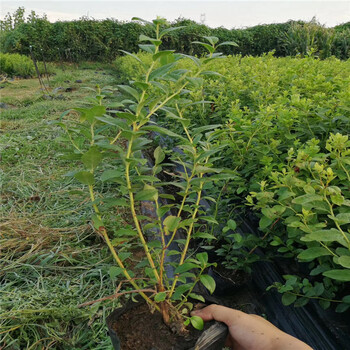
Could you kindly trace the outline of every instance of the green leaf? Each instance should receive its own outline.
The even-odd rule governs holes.
[[[272,220],[276,218],[277,218],[277,216],[273,209],[266,207],[268,208],[263,208],[261,211],[263,215]]]
[[[139,92],[135,89],[127,85],[118,85],[119,90],[123,91],[123,92],[128,94],[135,98],[136,101],[138,101],[140,97]]]
[[[234,231],[235,229],[236,231],[237,225],[237,224],[235,220],[231,219],[229,221],[228,219],[227,225],[230,229]]]
[[[239,243],[242,242],[243,238],[241,234],[237,233],[235,233],[230,235],[227,237],[233,238],[235,242]]]
[[[295,302],[294,307],[302,307],[306,305],[310,299],[306,297],[302,297],[300,298]]]
[[[95,214],[93,216],[92,214],[92,219],[93,225],[95,228],[95,229],[99,230],[99,228],[104,226],[104,225],[100,218]]]
[[[161,302],[165,300],[166,298],[166,292],[159,292],[161,293],[157,293],[154,298],[155,301],[157,302]]]
[[[345,198],[340,194],[334,194],[336,195],[332,195],[330,196],[332,203],[333,203],[339,206],[343,205],[343,204],[345,200]]]
[[[310,185],[308,184],[304,186],[304,189],[305,193],[310,194],[315,194],[315,189]]]
[[[175,133],[165,128],[159,126],[153,125],[149,125],[144,127],[143,126],[143,130],[153,131],[155,132],[159,132],[160,134],[164,134],[169,136],[174,137],[178,139],[185,140],[182,136]]]
[[[157,78],[163,77],[165,75],[178,63],[176,62],[171,62],[160,67],[151,72],[151,73],[149,76],[149,81],[151,81]]]
[[[198,174],[213,173],[219,173],[223,170],[221,169],[213,168],[205,166],[199,165],[198,164],[195,168],[195,172]]]
[[[115,113],[119,118],[124,119],[128,122],[129,122],[129,124],[135,121],[136,121],[136,115],[132,114],[133,113],[123,112],[119,112],[119,111]],[[125,130],[127,129],[123,128],[121,129]]]
[[[203,220],[210,223],[218,225],[219,224],[215,218],[211,216],[201,216],[197,219],[202,220]]]
[[[120,52],[124,52],[123,53],[132,57],[142,64],[143,66],[143,63],[141,59],[135,55],[127,51],[123,50],[119,50]]]
[[[136,194],[135,196],[135,200],[141,200],[139,201],[148,200],[157,200],[158,198],[158,190],[155,188],[151,186],[147,185],[145,185],[144,189]]]
[[[132,17],[132,20],[135,21],[139,21],[144,23],[147,24],[152,25],[150,26],[154,27],[153,23],[149,21],[143,19],[139,17]]]
[[[193,316],[190,318],[192,326],[196,329],[198,330],[202,330],[204,326],[204,322],[203,319],[198,316]]]
[[[335,311],[339,313],[341,313],[347,311],[350,307],[350,305],[348,304],[340,303],[342,304],[340,304],[337,306]]]
[[[128,129],[128,124],[124,122],[126,121],[121,120],[118,118],[116,118],[108,116],[103,116],[105,117],[96,117],[97,120],[102,121],[102,122],[110,125],[117,126],[122,129],[124,130]],[[134,116],[135,118],[133,119],[136,119],[136,117]],[[128,114],[130,113],[125,113]]]
[[[319,303],[322,308],[323,309],[325,310],[330,307],[331,304],[330,301],[326,300],[319,300]]]
[[[323,283],[317,283],[314,288],[313,290],[315,295],[315,296],[319,296],[323,294],[325,290]]]
[[[155,163],[158,164],[162,163],[165,158],[165,154],[161,147],[159,145],[154,151],[154,155]]]
[[[201,62],[200,59],[197,58],[197,57],[189,55],[184,54],[180,54],[182,57],[187,58],[191,60],[199,67],[201,66]]]
[[[226,41],[224,42],[223,42],[218,45],[217,46],[217,47],[225,45],[228,45],[237,47],[239,46],[236,42],[232,41]]]
[[[134,86],[142,90],[142,91],[146,91],[149,88],[150,84],[148,83],[143,82],[139,81],[135,81],[132,83],[133,85]]]
[[[317,201],[323,201],[323,197],[319,195],[307,194],[300,196],[293,199],[292,203],[299,204],[301,205],[304,204]]]
[[[200,278],[201,283],[208,289],[211,294],[214,292],[216,285],[215,281],[211,276],[207,275],[201,275]]]
[[[223,126],[220,124],[213,124],[211,125],[207,125],[196,128],[195,127],[192,131],[193,135],[197,135],[203,132],[204,131],[215,130],[220,128]]]
[[[198,266],[196,264],[192,263],[185,263],[181,265],[180,265],[175,269],[175,273],[178,274],[182,274],[180,273],[186,272],[194,268],[198,268]]]
[[[83,154],[82,159],[83,164],[89,169],[92,170],[94,170],[102,160],[102,155],[98,148],[93,146],[87,152]]]
[[[121,237],[126,236],[137,236],[137,232],[134,230],[130,228],[122,228],[120,229],[119,229],[115,232],[118,237],[123,236]]]
[[[282,301],[283,305],[287,306],[290,305],[296,301],[297,297],[296,295],[288,293],[284,293],[282,297]]]
[[[210,239],[211,241],[211,239],[216,240],[217,238],[213,235],[210,234],[206,232],[195,232],[197,233],[193,234],[193,238],[194,238]]]
[[[259,224],[259,228],[262,230],[266,229],[268,227],[273,223],[273,220],[265,216],[264,216],[260,219]]]
[[[174,300],[179,300],[181,299],[183,294],[190,289],[191,289],[192,285],[193,284],[182,284],[178,286],[177,286],[173,295],[171,299]]]
[[[322,247],[311,247],[313,248],[309,248],[301,252],[297,257],[302,260],[310,260],[323,256],[331,255],[331,253],[326,249]]]
[[[340,256],[338,260],[338,264],[339,264],[344,267],[350,269],[350,256],[346,256],[346,255],[344,256]]]
[[[109,270],[109,274],[111,279],[115,279],[118,276],[123,273],[123,269],[119,267],[115,266],[111,266]]]
[[[208,262],[208,254],[205,252],[200,253],[196,254],[196,259],[200,262],[202,266],[206,266]]]
[[[339,224],[339,225],[343,225],[348,224],[350,223],[350,213],[341,213],[336,216],[336,219]]]
[[[181,220],[181,218],[174,216],[171,215],[166,217],[163,223],[166,228],[168,232],[173,232],[178,226]]]
[[[315,231],[309,234],[308,234],[301,238],[301,241],[310,242],[308,241],[329,242],[338,242],[346,246],[346,242],[343,236],[340,231],[334,228],[332,228],[328,230],[321,230]]]
[[[82,171],[77,173],[73,176],[81,183],[87,185],[93,185],[94,183],[94,175],[91,173],[87,171]]]
[[[160,58],[162,57],[171,55],[174,51],[175,50],[162,50],[164,51],[159,51],[158,53],[153,55],[152,57],[153,61],[155,61]]]
[[[106,112],[106,107],[102,106],[94,106],[91,108],[75,108],[76,111],[80,112],[81,115],[80,120],[82,122],[87,121],[91,123],[94,121],[95,117],[102,117]]]
[[[146,44],[148,45],[144,44],[145,45],[140,44],[138,46],[143,50],[151,54],[154,54],[155,52],[155,46],[150,44]]]
[[[163,42],[160,40],[155,39],[157,38],[152,38],[142,34],[139,37],[139,41],[149,41],[156,46],[158,46]]]
[[[123,172],[120,170],[107,170],[103,172],[100,179],[102,180],[100,181],[107,181],[113,179],[118,179],[123,176]]]
[[[192,44],[199,44],[205,48],[210,52],[208,53],[213,53],[215,52],[215,48],[212,46],[206,43],[205,43],[198,41],[193,41]]]
[[[330,270],[323,273],[323,276],[328,277],[335,280],[347,282],[350,282],[350,270],[340,269],[333,269],[335,270]]]
[[[189,296],[191,298],[202,302],[205,303],[205,300],[203,296],[193,293],[190,293]]]
[[[344,297],[343,296],[342,301],[345,303],[350,304],[350,295],[348,295]]]
[[[212,36],[203,36],[203,38],[204,38],[208,41],[210,41],[208,42],[214,46],[219,40],[218,37]]]

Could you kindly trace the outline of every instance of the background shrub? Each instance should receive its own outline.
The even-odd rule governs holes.
[[[31,59],[26,56],[18,54],[4,54],[0,53],[0,74],[5,74],[11,76],[20,76],[24,77],[33,76],[35,73],[35,68],[33,63]]]
[[[149,25],[138,22],[124,22],[113,19],[97,20],[83,17],[78,20],[67,22],[49,22],[45,16],[40,18],[32,11],[28,17],[24,18],[24,8],[20,8],[12,15],[8,14],[0,23],[0,44],[2,52],[11,53],[29,54],[29,46],[32,45],[37,58],[41,57],[43,51],[47,61],[112,61],[121,54],[120,49],[136,53],[139,49],[137,41],[140,34],[151,35],[151,29]],[[318,57],[325,58],[334,55],[341,59],[349,59],[349,22],[334,28],[325,28],[314,20],[308,23],[291,21],[285,23],[260,25],[244,29],[227,29],[222,27],[213,29],[188,19],[179,18],[170,25],[174,27],[182,26],[186,27],[172,33],[164,40],[163,49],[171,48],[179,52],[194,55],[201,55],[205,52],[201,46],[192,44],[193,41],[199,40],[203,36],[217,36],[221,42],[226,41],[234,41],[238,43],[238,47],[224,46],[223,54],[236,54],[258,56],[273,50],[276,56],[305,55],[311,52],[316,53]]]

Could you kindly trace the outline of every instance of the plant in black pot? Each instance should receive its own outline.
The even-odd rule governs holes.
[[[88,188],[94,213],[92,221],[95,229],[107,245],[116,263],[110,272],[122,280],[113,298],[123,295],[137,296],[145,302],[127,306],[119,324],[124,325],[137,339],[123,338],[121,349],[151,348],[164,349],[175,348],[173,343],[148,341],[149,333],[156,328],[156,338],[168,338],[167,333],[147,319],[151,315],[158,317],[170,332],[186,338],[192,325],[196,329],[203,329],[203,320],[190,314],[195,301],[204,302],[203,296],[195,292],[197,284],[201,283],[211,294],[215,288],[215,280],[205,272],[210,265],[206,252],[196,252],[192,243],[196,239],[213,238],[206,230],[206,223],[213,222],[213,218],[206,215],[201,206],[203,197],[215,202],[208,194],[214,182],[232,177],[232,173],[215,168],[215,162],[219,157],[223,147],[217,144],[222,132],[221,125],[209,125],[197,128],[191,126],[191,117],[210,109],[210,103],[204,100],[205,92],[205,79],[212,79],[220,75],[208,69],[210,62],[223,56],[215,50],[222,45],[236,45],[232,42],[218,43],[217,37],[205,37],[206,42],[197,42],[207,50],[208,54],[202,58],[176,53],[172,50],[160,50],[163,36],[180,28],[170,28],[164,19],[158,18],[145,24],[154,31],[153,37],[140,35],[140,48],[150,55],[142,61],[138,56],[127,52],[140,66],[143,72],[142,77],[125,85],[118,85],[119,101],[112,110],[106,108],[104,98],[110,89],[98,89],[96,99],[90,99],[91,105],[85,108],[74,108],[80,119],[72,125],[62,124],[74,148],[71,159],[77,159],[82,169],[73,173],[74,177]],[[116,206],[126,207],[132,224],[116,231],[110,218]],[[95,190],[102,182],[108,182],[117,194],[116,198],[107,198]],[[141,324],[144,334],[138,334],[136,330],[127,328],[137,323]],[[129,264],[133,254],[138,256],[137,263]],[[187,343],[182,349],[190,348],[193,344]]]

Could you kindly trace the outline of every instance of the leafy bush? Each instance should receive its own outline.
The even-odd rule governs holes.
[[[33,63],[31,59],[26,56],[18,54],[4,54],[0,53],[0,74],[5,74],[11,76],[20,76],[24,77],[33,76],[35,73],[35,68]]]
[[[333,58],[321,62],[310,57],[303,59],[282,58],[276,59],[271,54],[258,58],[237,56],[219,60],[212,64],[212,69],[222,74],[225,78],[219,79],[206,79],[206,90],[196,91],[199,95],[204,93],[208,104],[191,106],[188,112],[192,123],[199,126],[211,124],[225,124],[224,131],[221,135],[219,145],[227,145],[220,154],[221,158],[215,166],[229,168],[236,171],[234,179],[216,184],[216,192],[212,187],[210,195],[218,201],[213,210],[217,222],[226,223],[221,226],[217,235],[220,241],[216,249],[217,254],[223,258],[223,264],[228,268],[249,270],[252,264],[260,258],[255,253],[257,246],[263,249],[267,258],[274,260],[279,256],[296,260],[299,253],[313,247],[314,243],[303,243],[290,241],[281,219],[277,216],[274,220],[265,216],[266,210],[261,213],[264,201],[255,206],[257,216],[261,217],[260,226],[261,235],[241,234],[235,231],[241,220],[234,212],[246,212],[242,206],[242,199],[252,192],[248,200],[248,205],[254,204],[252,195],[261,196],[261,200],[272,201],[273,190],[267,190],[260,194],[262,184],[269,184],[273,188],[278,185],[271,180],[271,174],[280,173],[282,177],[287,166],[291,175],[302,178],[300,165],[290,165],[286,160],[290,155],[291,147],[305,156],[314,157],[310,163],[322,160],[324,168],[328,164],[337,177],[332,182],[341,189],[340,196],[344,197],[344,203],[348,203],[350,198],[346,174],[350,172],[349,161],[347,157],[343,163],[343,175],[339,169],[339,162],[334,162],[337,153],[333,145],[347,145],[346,134],[350,134],[349,121],[349,108],[350,98],[347,87],[349,83],[350,69],[348,62],[342,62]],[[348,297],[344,296],[344,281],[334,281],[329,277],[318,279],[302,274],[289,279],[288,286],[295,280],[294,292],[300,300],[296,305],[306,303],[308,299],[302,296],[307,292],[307,297],[318,297],[324,307],[329,305],[329,299],[340,305],[336,310],[341,311],[346,309]],[[299,191],[304,191],[303,184],[314,181],[313,171],[304,173]],[[349,208],[343,203],[338,209],[334,209],[335,216],[347,212]],[[319,214],[316,220],[320,226],[326,219]],[[336,261],[333,265],[328,263],[330,269],[338,270]],[[294,188],[295,197],[303,195]],[[286,215],[287,211],[277,207],[281,211],[280,215]],[[276,244],[280,244],[281,252],[276,252]],[[323,256],[323,260],[331,260],[332,256]],[[335,224],[329,224],[330,229],[337,229]],[[294,296],[282,298],[291,301]],[[320,150],[314,154],[313,147]],[[174,125],[167,123],[174,131]],[[335,254],[337,249],[341,246],[334,246]],[[308,144],[307,148],[303,148],[302,144]],[[335,217],[329,212],[324,214]],[[346,302],[341,302],[343,296]]]
[[[287,53],[292,56],[296,55],[300,55],[303,57],[307,55],[316,55],[323,59],[331,56],[334,37],[334,30],[328,29],[316,22],[316,20],[313,20],[307,23],[293,23],[285,35],[284,44],[283,44]]]
[[[207,268],[215,264],[210,263],[206,252],[190,251],[192,240],[215,236],[206,232],[207,223],[213,221],[200,205],[204,190],[209,191],[213,183],[232,176],[232,172],[213,167],[213,163],[224,146],[217,146],[217,124],[192,129],[188,116],[192,106],[203,102],[203,95],[196,93],[204,88],[205,77],[218,75],[208,69],[208,65],[222,55],[215,51],[223,45],[237,45],[232,42],[218,43],[217,37],[205,37],[206,42],[196,42],[209,52],[203,61],[195,57],[176,53],[172,50],[159,50],[164,36],[181,28],[168,28],[166,20],[158,18],[150,24],[154,31],[152,37],[140,35],[140,48],[149,55],[140,55],[124,52],[140,66],[134,79],[127,85],[117,85],[121,98],[115,110],[108,111],[102,100],[110,90],[97,88],[96,99],[90,99],[91,106],[74,109],[81,117],[74,125],[59,123],[67,132],[66,140],[71,142],[73,148],[67,156],[78,161],[80,169],[71,175],[88,189],[94,214],[92,219],[96,232],[103,237],[117,265],[111,267],[110,274],[114,277],[121,275],[127,280],[128,289],[119,294],[140,294],[153,309],[161,312],[164,322],[181,334],[185,333],[185,327],[191,323],[195,328],[203,329],[203,320],[189,313],[193,306],[189,298],[204,301],[203,297],[194,293],[194,288],[200,281],[211,294],[215,288],[215,279],[206,273]],[[115,206],[129,207],[133,225],[114,232],[113,227],[107,227],[105,218],[113,214]],[[95,184],[98,180],[115,183],[118,187],[117,198],[95,198]],[[136,246],[144,252],[144,257],[135,268],[128,268],[128,260]],[[176,133],[160,126],[157,120],[162,114],[163,120],[175,121],[180,131]],[[167,146],[157,146],[154,141],[158,135],[164,135],[171,140]],[[193,61],[193,69],[181,69],[179,63],[184,57]],[[138,208],[147,205],[147,215],[142,215]],[[152,155],[152,160],[147,162],[146,154]],[[179,154],[172,149],[173,143],[179,150]],[[124,58],[123,63],[130,64],[130,59]],[[169,268],[173,270],[173,274],[165,273]],[[173,248],[174,244],[178,246],[178,250]],[[132,71],[132,64],[127,71]],[[175,169],[178,164],[182,169]],[[184,236],[178,237],[180,231]]]
[[[271,246],[275,247],[280,255],[289,258],[294,258],[301,262],[308,262],[309,275],[299,276],[287,276],[285,285],[278,283],[274,285],[283,295],[282,301],[287,305],[294,302],[299,306],[306,304],[310,298],[318,299],[322,307],[327,308],[332,301],[338,303],[337,311],[346,311],[350,306],[350,295],[343,296],[342,300],[335,301],[337,295],[341,297],[346,291],[344,282],[350,282],[350,143],[348,135],[331,134],[322,153],[318,140],[312,139],[303,147],[296,151],[292,148],[288,151],[287,165],[279,171],[272,172],[268,180],[260,183],[260,191],[251,193],[247,201],[261,212],[260,227],[263,232],[268,232],[270,226],[275,222],[281,222],[270,235],[269,241]]]
[[[347,28],[342,31],[336,31],[335,34],[332,47],[332,54],[337,57],[344,60],[349,58],[350,56],[350,28]]]

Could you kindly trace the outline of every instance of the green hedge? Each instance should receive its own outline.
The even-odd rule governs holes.
[[[4,54],[0,53],[0,74],[5,74],[11,76],[18,76],[27,77],[35,75],[35,68],[33,63],[31,59],[23,55],[17,54]]]
[[[137,39],[141,33],[148,35],[152,32],[150,27],[137,22],[122,22],[113,19],[97,20],[85,18],[76,21],[51,23],[45,18],[34,17],[29,21],[22,21],[15,25],[7,25],[1,20],[0,45],[2,52],[11,53],[29,54],[29,48],[31,44],[37,57],[41,59],[43,52],[47,61],[81,61],[85,60],[100,61],[111,61],[121,54],[120,49],[132,52],[138,52]],[[190,43],[206,35],[215,35],[222,41],[232,40],[238,42],[239,47],[232,47],[228,46],[224,48],[224,54],[236,54],[258,56],[274,50],[276,56],[280,57],[300,54],[304,56],[310,54],[324,58],[334,55],[338,58],[345,59],[350,58],[350,29],[347,23],[328,30],[314,21],[308,23],[291,21],[279,24],[260,25],[245,29],[235,29],[229,30],[222,27],[213,29],[190,20],[180,19],[171,25],[187,27],[172,33],[164,39],[163,48],[170,48],[183,53],[200,55],[204,53],[202,48]]]

